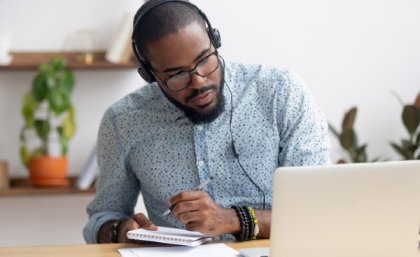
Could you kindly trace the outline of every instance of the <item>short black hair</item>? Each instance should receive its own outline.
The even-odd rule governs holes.
[[[149,6],[154,3],[161,0],[149,0],[138,10],[134,18],[133,38],[135,41],[138,51],[143,58],[146,58],[147,54],[147,45],[169,34],[178,32],[181,29],[195,22],[196,22],[206,30],[206,23],[203,17],[191,6],[189,4],[182,1],[176,2],[166,2],[155,7],[149,11],[138,21],[139,14],[143,12],[145,6]]]

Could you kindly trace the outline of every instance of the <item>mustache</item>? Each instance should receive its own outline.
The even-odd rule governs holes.
[[[199,95],[200,94],[204,93],[211,90],[216,90],[217,88],[217,86],[213,84],[212,85],[201,87],[203,88],[198,89],[194,89],[192,93],[187,97],[186,97],[185,101],[187,102],[192,99]]]

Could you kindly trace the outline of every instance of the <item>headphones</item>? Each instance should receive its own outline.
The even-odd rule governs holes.
[[[135,40],[134,35],[137,27],[143,17],[150,11],[154,8],[160,5],[170,2],[176,2],[184,4],[188,6],[197,11],[197,12],[205,21],[207,25],[207,29],[208,35],[214,47],[217,49],[221,46],[221,38],[218,29],[212,27],[205,13],[200,10],[197,6],[187,0],[149,0],[139,9],[135,17],[133,25],[132,44],[133,51],[136,58],[139,64],[138,71],[140,75],[146,82],[151,83],[156,81],[155,77],[148,62],[143,58],[138,50]]]

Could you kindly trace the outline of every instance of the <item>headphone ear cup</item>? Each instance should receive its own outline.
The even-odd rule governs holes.
[[[221,38],[220,33],[217,28],[212,28],[210,32],[210,30],[208,31],[210,39],[211,38],[212,38],[214,45],[215,48],[217,49],[221,47]]]
[[[154,76],[150,72],[141,62],[137,70],[140,76],[148,83],[153,83],[155,80]]]

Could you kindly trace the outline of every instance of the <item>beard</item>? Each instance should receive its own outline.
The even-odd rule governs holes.
[[[162,91],[168,100],[172,102],[175,106],[179,108],[192,123],[197,124],[202,124],[209,123],[215,120],[225,109],[225,99],[223,95],[224,81],[224,77],[223,75],[220,84],[219,91],[217,92],[216,101],[216,106],[210,110],[206,112],[201,112],[189,107],[182,104],[165,94],[163,90]],[[187,98],[187,100],[191,99],[200,94],[207,92],[207,91],[217,89],[217,85],[213,84],[204,87],[198,90],[194,90]]]

